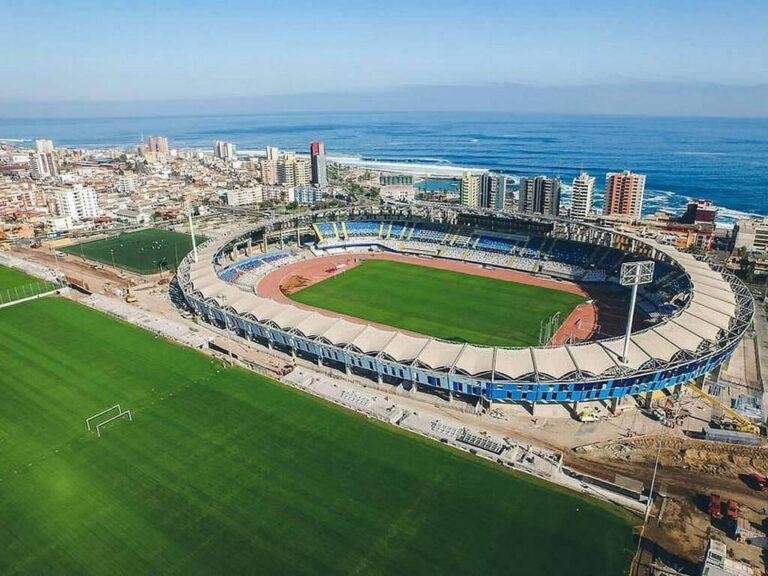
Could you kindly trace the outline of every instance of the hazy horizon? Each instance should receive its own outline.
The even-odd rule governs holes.
[[[677,83],[637,82],[628,84],[614,83],[560,86],[540,86],[511,83],[467,86],[461,85],[408,86],[373,92],[294,93],[246,97],[194,98],[151,100],[0,101],[0,118],[75,118],[157,116],[191,116],[256,114],[356,112],[379,113],[392,112],[415,113],[445,112],[618,116],[768,118],[768,85],[733,86],[708,83]]]

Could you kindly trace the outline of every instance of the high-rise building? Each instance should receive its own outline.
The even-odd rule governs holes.
[[[518,205],[519,212],[542,214],[556,217],[559,213],[561,182],[559,178],[551,178],[544,176],[538,176],[533,178],[522,178],[520,181],[520,193]]]
[[[47,153],[34,153],[31,155],[29,165],[31,176],[36,179],[41,179],[55,177],[59,174],[57,162],[53,152]]]
[[[594,184],[596,179],[585,172],[581,172],[572,182],[571,217],[578,219],[584,219],[589,215],[592,209],[593,203]]]
[[[463,174],[459,184],[459,194],[461,204],[471,207],[480,207],[481,195],[481,179],[480,175],[476,175],[466,170]]]
[[[297,158],[294,164],[294,184],[297,186],[306,186],[310,184],[311,180],[311,164],[309,160],[305,158]]]
[[[320,141],[315,141],[310,143],[311,173],[311,183],[317,186],[322,187],[327,186],[327,170],[324,143]]]
[[[762,219],[739,219],[734,227],[734,249],[744,248],[748,251],[768,252],[768,218]]]
[[[637,174],[626,170],[619,173],[610,173],[606,175],[605,198],[603,211],[605,215],[621,215],[636,219],[641,217],[646,176],[642,174]]]
[[[266,146],[266,160],[271,161],[277,162],[279,155],[279,148],[272,146]]]
[[[498,210],[504,210],[506,203],[506,176],[498,174],[486,173],[480,177],[480,207]]]
[[[311,171],[309,159],[304,158],[298,158],[295,154],[291,153],[281,156],[277,163],[277,176],[279,184],[289,186],[305,186],[310,184],[311,176]]]
[[[85,187],[76,187],[72,188],[64,188],[56,191],[56,201],[59,216],[68,217],[76,221],[80,221],[97,217],[101,212],[99,206],[96,192],[93,188]]]
[[[52,140],[37,139],[35,142],[36,153],[41,154],[54,153],[54,146]]]
[[[714,224],[718,210],[711,200],[691,200],[688,204],[687,209],[680,219],[680,222],[686,224]]]
[[[169,145],[167,137],[159,136],[147,136],[147,147],[148,151],[160,155],[170,155],[170,150]]]
[[[278,160],[262,159],[260,163],[261,179],[263,184],[270,185],[275,185],[279,183],[278,174]]]
[[[235,145],[231,143],[222,141],[216,141],[214,144],[214,157],[218,158],[227,162],[236,160]]]

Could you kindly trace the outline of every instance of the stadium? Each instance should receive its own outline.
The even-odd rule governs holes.
[[[183,259],[177,276],[184,299],[202,320],[264,346],[376,381],[474,402],[539,404],[572,403],[602,400],[617,403],[624,397],[675,387],[712,371],[729,358],[753,318],[753,302],[745,286],[736,277],[704,260],[644,236],[569,220],[484,213],[451,207],[383,205],[375,209],[327,211],[270,220],[204,244]],[[617,284],[623,263],[650,260],[654,263],[652,282],[641,286],[627,356],[623,355],[627,289]],[[521,305],[511,291],[506,300],[495,298],[500,289],[512,284],[550,291],[546,296],[526,293]],[[564,299],[560,309],[537,309],[537,305],[565,292],[579,296],[578,303]],[[448,309],[430,301],[449,301],[455,285],[460,292]],[[413,294],[411,282],[430,287],[431,292]],[[429,270],[427,278],[415,268]],[[488,323],[471,326],[485,317]],[[440,273],[462,275],[442,278]]]

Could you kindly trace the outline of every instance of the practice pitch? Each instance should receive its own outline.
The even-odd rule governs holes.
[[[247,371],[223,366],[203,354],[165,342],[150,333],[64,299],[47,298],[0,310],[0,444],[3,456],[0,460],[0,573],[55,573],[302,574],[471,574],[582,575],[626,573],[632,553],[632,517],[618,509],[368,419]],[[133,422],[123,417],[98,438],[91,417],[112,407],[113,411],[96,418],[130,409]]]

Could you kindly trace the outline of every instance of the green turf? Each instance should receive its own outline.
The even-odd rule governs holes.
[[[201,353],[166,343],[147,332],[62,299],[44,299],[0,310],[0,508],[0,574],[216,574],[457,574],[584,575],[625,573],[632,553],[632,517],[619,510],[371,420],[240,369],[224,369]],[[108,428],[100,440],[85,429],[85,417],[117,402],[133,412],[133,422],[122,421]]]
[[[0,265],[0,304],[11,301],[17,300],[24,297],[49,291],[55,287],[51,283],[32,276],[18,270]]]
[[[72,245],[61,249],[65,252],[110,265],[114,263],[119,267],[142,274],[159,273],[161,265],[164,270],[175,270],[179,261],[192,249],[191,236],[171,231],[150,228],[99,240]],[[198,244],[206,239],[202,236],[195,236]]]
[[[292,300],[390,326],[444,339],[484,345],[511,346],[539,345],[540,322],[559,311],[562,322],[578,304],[584,302],[583,298],[572,293],[394,261],[369,260],[356,267],[291,295]]]

